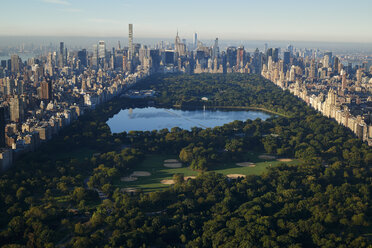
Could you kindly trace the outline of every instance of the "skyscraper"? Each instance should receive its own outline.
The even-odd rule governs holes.
[[[106,56],[106,46],[105,41],[99,41],[98,48],[98,58],[100,59],[104,59]]]
[[[24,119],[24,115],[23,102],[21,98],[20,98],[16,95],[15,97],[11,98],[10,103],[10,117],[11,121],[16,122],[20,122]]]
[[[324,58],[326,56],[328,56],[328,62],[332,62],[332,52],[325,52],[324,54]]]
[[[226,51],[227,62],[231,68],[232,67],[235,66],[237,62],[237,48],[235,47],[228,47]]]
[[[273,49],[272,48],[268,48],[266,52],[266,64],[268,61],[269,57],[272,57],[273,55]]]
[[[79,59],[82,66],[87,67],[87,53],[86,49],[82,49],[84,50],[78,51],[78,59]]]
[[[287,50],[291,53],[289,54],[293,55],[294,49],[294,48],[290,43],[287,48]]]
[[[7,66],[6,60],[1,60],[1,65],[0,65],[4,70]]]
[[[177,56],[184,56],[186,52],[186,48],[184,43],[182,43],[178,34],[178,30],[177,33],[175,40],[175,51]]]
[[[342,76],[342,84],[341,88],[342,86],[342,91],[344,91],[347,87],[347,80],[346,73],[343,73]]]
[[[11,72],[14,73],[19,73],[20,71],[20,59],[18,55],[14,54],[12,55],[11,56]]]
[[[245,63],[245,50],[243,46],[242,46],[238,48],[237,51],[237,61],[236,63],[238,67],[244,67]]]
[[[213,61],[215,58],[218,58],[219,54],[218,37],[217,39],[216,37],[215,42],[213,48],[213,49],[212,53],[213,51],[212,57]]]
[[[339,73],[338,66],[339,68],[339,61],[338,57],[335,56],[334,59],[333,65],[334,71],[335,73]]]
[[[160,54],[158,49],[151,49],[150,52],[150,56],[152,63],[152,65],[151,66],[153,71],[158,71],[160,66],[161,58]]]
[[[60,54],[63,54],[64,52],[64,42],[60,42],[60,51],[59,49]]]
[[[165,65],[167,65],[174,64],[175,62],[175,55],[174,51],[170,50],[165,50],[164,53],[164,61]]]
[[[287,68],[290,63],[290,53],[289,51],[285,51],[283,55],[283,61],[284,67],[284,71],[287,71],[288,68]]]
[[[41,82],[40,97],[41,99],[46,100],[52,100],[52,83],[50,79],[49,79],[46,81]]]
[[[13,94],[14,92],[15,86],[15,82],[13,78],[7,78],[6,81],[6,94],[9,95]]]
[[[65,53],[64,42],[60,42],[59,57],[58,56],[59,60],[59,67],[63,67],[65,64]]]
[[[93,46],[93,51],[92,62],[92,66],[94,67],[98,66],[98,46],[99,45],[95,44]]]
[[[196,49],[198,45],[198,38],[197,33],[194,33],[193,39],[193,43],[194,49]]]
[[[254,67],[254,73],[256,74],[260,74],[262,69],[262,64],[263,60],[262,56],[263,57],[258,48],[257,47],[254,53],[253,58],[253,59],[252,63]]]
[[[279,48],[274,48],[273,51],[272,55],[272,59],[274,62],[278,62],[279,58]]]
[[[133,24],[129,24],[129,37],[128,42],[129,40],[128,49],[129,60],[132,60],[134,52],[133,41]]]

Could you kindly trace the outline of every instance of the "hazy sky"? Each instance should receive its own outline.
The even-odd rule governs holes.
[[[0,35],[11,36],[15,35],[70,36],[127,36],[128,30],[128,23],[134,23],[134,37],[166,38],[174,37],[178,27],[181,38],[191,39],[193,32],[197,32],[201,39],[211,39],[215,37],[222,39],[253,40],[291,40],[357,42],[372,42],[372,0],[242,0],[157,0],[22,0],[0,0],[1,12],[0,17]]]

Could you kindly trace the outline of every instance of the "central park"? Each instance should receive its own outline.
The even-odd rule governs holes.
[[[128,181],[122,180],[116,182],[115,185],[121,188],[125,191],[132,188],[132,192],[136,192],[140,189],[146,192],[161,189],[175,183],[176,174],[184,176],[186,180],[192,179],[197,176],[200,172],[193,170],[186,166],[184,166],[178,161],[176,156],[156,155],[149,155],[140,164],[136,165],[135,170],[138,171],[138,170],[148,172],[145,176],[133,176],[133,180]],[[291,159],[277,159],[273,157],[266,158],[253,152],[246,153],[252,162],[230,163],[221,164],[213,168],[213,171],[225,175],[229,178],[233,179],[240,177],[244,178],[248,175],[260,175],[269,167],[276,166],[284,162],[290,164],[295,164],[298,162]],[[174,160],[175,167],[172,166],[173,163],[167,163],[167,160]]]
[[[187,247],[370,247],[372,237],[371,226],[371,176],[372,150],[346,128],[323,116],[292,95],[257,75],[236,74],[220,75],[211,74],[191,75],[170,74],[151,76],[138,82],[131,91],[152,90],[157,93],[149,98],[118,97],[90,111],[36,151],[19,158],[14,167],[0,176],[1,197],[0,244],[18,244],[31,247],[151,247]],[[170,110],[172,115],[178,111],[259,111],[262,118],[234,118],[221,124],[210,126],[184,115],[182,121],[192,123],[187,128],[171,127],[112,131],[108,122],[122,111],[133,109],[133,117],[138,109],[150,108]],[[155,119],[145,119],[151,127]],[[126,121],[119,121],[119,126],[125,127]]]

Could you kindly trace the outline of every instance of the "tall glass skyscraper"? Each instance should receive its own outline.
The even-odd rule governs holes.
[[[133,39],[133,24],[129,24],[129,40],[128,38],[129,42],[128,53],[129,60],[132,60],[134,52]]]
[[[193,44],[194,48],[197,48],[198,39],[197,34],[198,33],[194,33],[193,40]]]
[[[105,41],[99,41],[98,48],[98,56],[100,59],[104,59],[106,55],[106,48]]]

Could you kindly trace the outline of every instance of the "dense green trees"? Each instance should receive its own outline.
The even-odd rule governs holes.
[[[259,107],[268,109],[283,114],[292,115],[296,112],[301,112],[303,104],[299,101],[294,101],[295,97],[278,89],[275,85],[268,81],[257,75],[237,74],[229,74],[225,75],[217,74],[203,74],[199,75],[155,75],[143,80],[134,87],[137,89],[152,89],[158,92],[158,96],[156,100],[156,104],[163,107],[174,107],[174,105],[184,108],[200,108],[204,106],[211,107],[224,107],[228,106],[233,107]],[[209,101],[203,101],[201,97],[207,97]],[[306,112],[300,114],[305,117]]]
[[[263,121],[259,120],[236,121],[213,129],[194,128],[190,131],[175,128],[148,132],[135,132],[111,134],[105,121],[122,108],[147,105],[147,101],[118,98],[85,115],[49,143],[33,154],[28,154],[17,162],[17,166],[0,176],[0,245],[7,247],[134,247],[371,247],[371,231],[372,149],[354,137],[352,133],[335,122],[322,116],[288,93],[281,90],[269,82],[255,75],[207,75],[157,75],[150,77],[137,85],[138,89],[153,88],[159,95],[153,100],[157,106],[169,106],[178,105],[193,108],[206,104],[212,106],[245,106],[262,107],[285,115]],[[165,191],[133,195],[121,192],[115,185],[119,177],[126,174],[149,153],[177,154],[181,160],[196,170],[203,171],[196,180],[183,180],[183,174],[174,175],[176,184]],[[263,176],[250,176],[245,179],[229,180],[220,174],[204,172],[223,161],[239,161],[250,150],[275,154],[279,156],[295,156],[303,162],[297,166],[282,165],[269,169]],[[70,154],[83,147],[98,153],[88,159],[75,154],[73,158],[61,156],[62,152]],[[96,191],[105,193],[107,199],[101,201]],[[207,103],[200,100],[203,95],[210,99]]]

